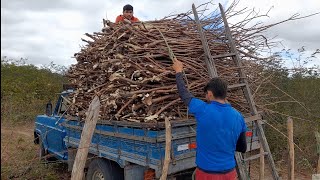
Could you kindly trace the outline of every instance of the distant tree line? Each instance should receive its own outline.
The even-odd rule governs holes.
[[[48,66],[39,68],[33,65],[25,63],[27,60],[22,58],[18,60],[13,60],[2,56],[1,63],[1,122],[29,122],[33,120],[36,114],[44,114],[45,110],[45,105],[50,99],[54,100],[59,92],[62,90],[62,84],[67,82],[67,80],[63,74],[66,71],[60,71],[67,68],[60,66]]]
[[[273,57],[279,60],[275,64],[271,64],[264,73],[269,76],[272,76],[270,86],[265,89],[270,94],[269,103],[265,106],[270,110],[270,114],[265,119],[273,126],[267,125],[265,126],[269,144],[276,159],[286,165],[288,153],[287,146],[287,139],[283,136],[287,134],[287,128],[286,123],[289,116],[294,120],[294,141],[298,147],[295,147],[295,156],[298,169],[306,168],[314,172],[318,158],[315,135],[315,131],[320,131],[320,66],[313,62],[320,62],[319,56],[320,50],[318,49],[309,54],[306,51],[305,47],[301,47],[295,52],[290,49],[284,49],[280,52],[275,53]],[[292,64],[290,68],[284,66],[286,61],[287,65],[289,61]],[[312,66],[309,64],[315,64]]]

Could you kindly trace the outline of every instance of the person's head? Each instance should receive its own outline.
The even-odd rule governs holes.
[[[219,78],[212,78],[207,84],[204,88],[204,93],[205,91],[207,101],[220,100],[225,100],[225,99],[227,95],[227,82]]]
[[[125,18],[130,20],[133,16],[133,6],[132,6],[129,4],[128,4],[124,6],[123,9],[123,15]]]

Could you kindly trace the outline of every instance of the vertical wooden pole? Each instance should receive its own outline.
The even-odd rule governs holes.
[[[315,134],[316,139],[317,143],[317,153],[319,157],[318,158],[317,173],[318,174],[320,174],[320,133],[316,131]]]
[[[83,179],[84,169],[87,158],[88,153],[92,138],[95,129],[99,114],[100,106],[100,102],[98,96],[95,96],[93,100],[89,106],[87,113],[87,115],[84,126],[82,130],[80,142],[77,152],[72,171],[71,180],[79,180]]]
[[[218,77],[217,70],[216,68],[213,60],[211,54],[207,40],[202,28],[203,28],[200,22],[196,8],[194,4],[192,4],[192,8],[194,16],[198,29],[202,44],[204,51],[205,57],[205,61],[208,71],[210,78],[217,77]]]
[[[261,144],[260,147],[260,156],[261,154],[260,159],[260,169],[259,178],[260,180],[264,180],[264,175],[265,171],[264,173],[265,167],[265,163],[264,154],[264,150]]]
[[[288,180],[294,180],[294,151],[293,134],[293,122],[291,118],[289,117],[287,121],[288,135],[288,142],[289,152],[289,156],[288,173]]]
[[[243,161],[243,157],[242,153],[238,152],[235,153],[235,158],[237,163],[236,170],[237,170],[238,178],[240,180],[246,180],[250,178],[249,175],[250,177],[249,172],[247,175],[247,169],[246,171],[245,163]]]
[[[320,155],[319,155],[317,169],[317,174],[320,174]]]
[[[160,180],[165,180],[167,179],[167,175],[170,161],[171,142],[172,137],[171,132],[171,126],[169,118],[165,118],[166,133],[165,137],[166,135],[166,141],[165,152],[165,156],[163,165],[162,174],[160,178]]]

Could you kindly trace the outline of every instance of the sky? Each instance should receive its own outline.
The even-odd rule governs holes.
[[[133,5],[134,9],[134,15],[143,21],[160,19],[168,15],[187,12],[191,9],[193,2],[196,6],[208,1],[198,0],[163,0],[159,1],[153,0],[96,0],[92,1],[82,0],[73,1],[69,0],[29,0],[25,1],[21,0],[1,0],[1,57],[6,56],[13,59],[28,58],[27,63],[36,65],[37,66],[46,65],[52,62],[59,65],[68,66],[77,63],[72,54],[80,51],[80,46],[86,44],[81,41],[81,38],[85,38],[84,34],[101,31],[103,18],[114,21],[117,15],[122,14],[122,7],[127,4]],[[284,23],[269,29],[265,34],[269,37],[274,37],[282,42],[280,48],[291,49],[296,51],[300,47],[304,46],[309,54],[320,48],[320,14],[307,18]],[[236,9],[248,8],[265,13],[271,8],[268,18],[263,18],[263,22],[266,24],[277,22],[288,18],[293,14],[298,13],[302,16],[320,12],[320,0],[241,0]],[[222,0],[224,1],[212,1],[212,12],[216,7],[219,2],[227,8],[232,1]],[[320,66],[320,58],[319,55],[311,62]],[[235,19],[229,21],[237,21],[236,17]]]

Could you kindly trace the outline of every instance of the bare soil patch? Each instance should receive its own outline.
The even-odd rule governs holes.
[[[11,126],[5,125],[1,125],[1,179],[53,179],[51,180],[60,179],[70,179],[71,173],[67,172],[67,166],[57,161],[51,161],[47,164],[39,160],[38,155],[38,150],[39,146],[33,143],[33,124],[26,124],[28,125]],[[295,174],[295,179],[303,180],[307,180],[311,179],[312,175],[311,171],[305,170],[299,170],[298,168]],[[257,160],[251,163],[251,180],[255,180],[259,179],[259,161]],[[287,179],[287,170],[285,162],[276,162],[278,169],[279,174],[283,179]],[[265,180],[272,180],[272,176],[270,170],[267,168],[265,172]]]
[[[1,179],[41,179],[51,179],[53,180],[58,179],[70,179],[69,174],[71,174],[67,172],[66,165],[62,164],[59,162],[51,162],[47,164],[43,161],[38,158],[38,150],[39,146],[33,143],[33,125],[21,125],[17,126],[3,125],[2,123],[1,128]]]

